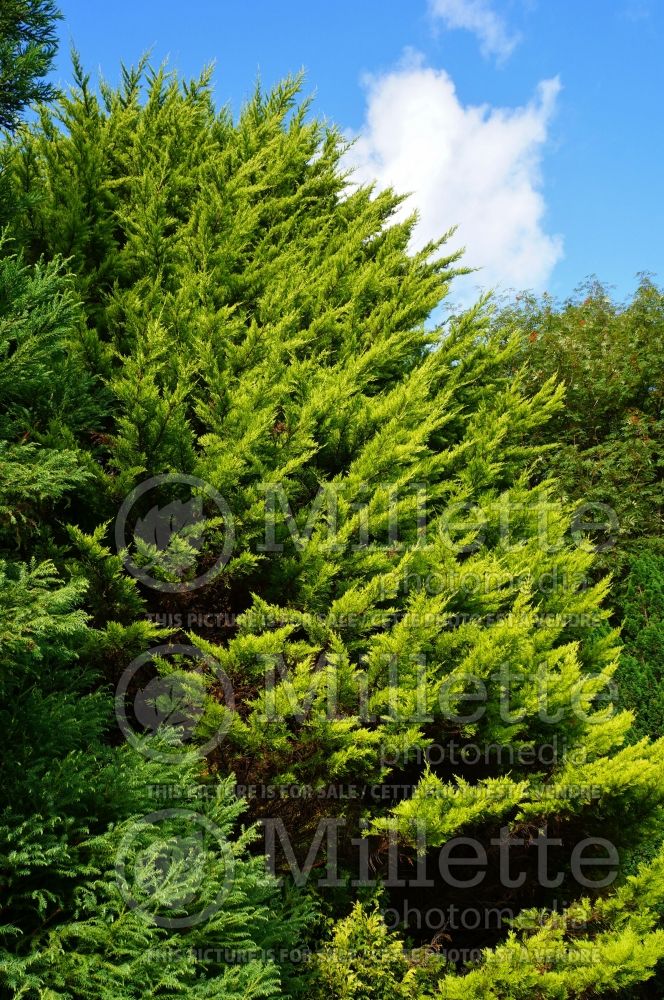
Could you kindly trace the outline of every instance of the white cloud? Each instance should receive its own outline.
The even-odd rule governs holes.
[[[545,204],[541,189],[540,163],[560,84],[557,78],[541,82],[533,99],[522,107],[463,106],[447,72],[424,66],[420,57],[411,55],[400,67],[384,75],[366,78],[367,106],[365,123],[348,155],[348,165],[355,168],[353,180],[364,184],[376,179],[379,187],[393,186],[399,193],[412,192],[401,211],[405,214],[417,209],[420,218],[413,241],[417,247],[437,238],[455,224],[459,227],[449,247],[467,247],[463,263],[483,269],[464,281],[469,296],[470,286],[543,289],[562,253],[562,238],[547,234],[543,227]]]
[[[429,0],[430,13],[439,18],[451,29],[465,29],[475,33],[480,42],[482,54],[486,56],[495,55],[501,62],[508,58],[520,40],[517,34],[510,32],[504,21],[492,8],[490,0]]]

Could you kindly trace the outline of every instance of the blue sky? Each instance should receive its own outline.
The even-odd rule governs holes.
[[[612,286],[619,299],[632,293],[637,272],[650,271],[664,282],[664,198],[662,100],[664,93],[664,4],[659,0],[352,0],[192,0],[187,4],[170,0],[60,0],[64,20],[55,77],[64,84],[70,79],[69,44],[76,44],[88,69],[116,83],[120,60],[131,63],[150,47],[155,61],[165,58],[185,75],[195,75],[206,62],[216,61],[215,92],[218,102],[239,109],[259,75],[266,86],[304,67],[307,92],[316,92],[316,111],[359,138],[351,156],[359,180],[376,179],[413,192],[411,204],[420,211],[420,242],[458,223],[457,243],[466,245],[468,262],[483,268],[467,284],[507,288],[533,287],[562,297],[593,272]]]

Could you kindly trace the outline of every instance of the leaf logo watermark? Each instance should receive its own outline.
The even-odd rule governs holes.
[[[138,485],[124,500],[115,522],[115,543],[127,571],[145,586],[166,593],[184,593],[204,587],[218,577],[231,556],[234,544],[234,525],[230,508],[219,492],[203,480],[183,473],[168,473],[151,478]],[[210,535],[215,535],[210,547],[214,550],[214,563],[201,573],[196,570]],[[211,511],[210,516],[205,513],[206,505]]]
[[[192,645],[166,644],[151,649],[133,660],[124,671],[116,687],[115,710],[118,724],[127,741],[146,758],[172,764],[180,763],[194,752],[201,757],[207,756],[220,742],[230,727],[235,709],[234,692],[229,678],[217,660]],[[217,714],[213,734],[199,744],[193,742],[198,724],[204,717],[209,682],[213,683],[218,695],[214,703],[219,706],[218,693],[223,691],[225,710],[220,722]],[[148,678],[147,673],[165,667],[169,663],[168,667]],[[194,661],[195,668],[186,667],[181,661]],[[171,657],[177,658],[173,664],[168,662]]]
[[[171,808],[149,814],[133,823],[123,837],[116,857],[115,874],[120,893],[129,907],[140,912],[149,922],[171,930],[191,927],[203,923],[219,910],[232,888],[234,876],[234,855],[221,829],[207,817],[191,810]]]

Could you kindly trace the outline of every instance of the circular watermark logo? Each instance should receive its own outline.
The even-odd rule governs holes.
[[[121,895],[129,907],[140,912],[155,925],[168,929],[181,929],[201,924],[218,911],[232,888],[234,875],[234,855],[221,829],[207,817],[191,810],[172,808],[151,813],[134,822],[122,839],[116,858],[115,873]]]
[[[234,693],[230,679],[219,663],[212,657],[192,645],[166,644],[154,648],[135,658],[124,671],[116,687],[115,706],[116,717],[123,735],[131,745],[149,759],[171,764],[180,763],[194,751],[199,757],[205,757],[217,746],[230,727],[235,706]],[[216,727],[214,734],[202,744],[191,743],[197,726],[205,711],[209,683],[213,683],[216,693],[223,693],[226,711],[221,724]],[[172,673],[148,675],[146,668],[156,660],[176,656],[196,661],[196,669],[189,671],[175,669]],[[145,737],[159,735],[165,738],[160,747]]]
[[[216,578],[230,558],[234,544],[234,528],[232,515],[227,503],[216,489],[199,478],[184,473],[168,473],[149,478],[135,487],[125,499],[115,520],[115,544],[128,572],[147,587],[166,593],[184,593],[204,587]],[[192,577],[205,540],[206,531],[219,529],[224,533],[220,550],[213,564],[202,573]],[[207,517],[204,512],[206,497],[218,511],[213,517]]]

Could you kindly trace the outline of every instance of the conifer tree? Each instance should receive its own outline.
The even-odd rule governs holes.
[[[301,861],[323,819],[340,821],[344,873],[358,882],[352,849],[363,843],[394,907],[405,869],[416,878],[419,914],[439,905],[511,910],[516,922],[492,936],[451,931],[435,972],[402,962],[370,910],[352,904],[359,885],[322,896],[323,904],[343,916],[316,968],[335,996],[408,995],[485,998],[584,998],[645,982],[664,953],[659,917],[664,895],[661,854],[649,844],[661,838],[663,742],[625,744],[633,716],[610,704],[619,639],[606,625],[608,580],[591,581],[592,548],[570,536],[571,509],[557,498],[556,484],[530,475],[541,448],[534,435],[559,409],[562,393],[551,377],[529,393],[517,364],[519,338],[492,326],[485,302],[438,329],[427,322],[459,266],[441,243],[409,252],[415,219],[399,216],[400,196],[352,186],[343,169],[344,142],[296,103],[300,82],[290,79],[266,95],[258,90],[237,121],[213,107],[208,73],[185,85],[164,71],[124,70],[122,87],[95,93],[78,65],[75,88],[9,154],[19,209],[14,232],[27,258],[67,256],[87,320],[82,340],[89,376],[101,376],[111,393],[113,424],[94,459],[107,510],[154,476],[193,475],[221,497],[232,551],[201,588],[190,586],[215,563],[223,526],[209,503],[209,531],[201,538],[178,528],[162,549],[143,539],[117,555],[135,572],[149,565],[152,585],[142,587],[154,611],[227,611],[231,628],[211,634],[195,628],[180,635],[218,663],[237,695],[230,722],[211,683],[206,720],[224,720],[224,739],[207,754],[207,774],[223,790],[232,771],[244,787],[306,787],[306,799],[249,800],[253,818],[281,821]],[[468,837],[491,872],[483,888],[423,875],[420,865],[466,843]],[[350,941],[366,948],[346,984],[333,949]],[[482,952],[475,965],[450,957],[471,939]],[[347,782],[363,787],[362,796],[342,800],[325,794]],[[519,881],[502,866],[508,848],[517,848]],[[647,843],[651,860],[638,869],[634,858]],[[543,846],[557,878],[540,870]],[[104,540],[102,527],[88,544],[88,557]],[[579,846],[591,845],[579,879]],[[407,916],[400,930],[416,937]]]
[[[52,86],[44,81],[56,52],[56,22],[60,15],[53,0],[3,0],[0,16],[0,129],[15,129],[22,113],[32,102],[50,100],[54,94]]]
[[[53,0],[4,0],[0,9],[0,130],[16,131],[27,109],[33,103],[51,99],[56,91],[45,79],[56,52],[56,24],[60,15]],[[0,158],[0,226],[4,227],[14,212],[14,199],[6,183],[4,163]]]
[[[0,512],[0,717],[3,735],[0,841],[2,904],[0,920],[0,993],[14,997],[134,998],[149,995],[233,998],[281,996],[282,975],[271,955],[295,939],[299,927],[297,910],[283,915],[276,885],[259,858],[247,856],[256,831],[237,827],[243,807],[227,781],[206,789],[198,756],[192,752],[176,765],[162,764],[155,752],[141,754],[114,739],[113,701],[107,672],[117,649],[136,655],[157,638],[157,627],[140,618],[142,603],[134,581],[124,574],[121,560],[104,549],[99,539],[70,526],[69,562],[58,571],[48,552],[62,564],[65,524],[93,476],[94,454],[80,447],[100,411],[94,385],[76,348],[81,308],[58,262],[30,268],[12,256],[0,257],[0,388],[3,404],[0,432],[1,505]],[[210,912],[203,929],[187,919],[190,896]],[[171,791],[167,802],[160,802],[152,790],[163,786]],[[171,932],[169,921],[180,919],[183,929]],[[191,809],[191,788],[202,791]],[[243,965],[231,958],[244,954]]]

